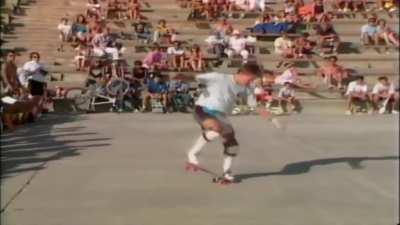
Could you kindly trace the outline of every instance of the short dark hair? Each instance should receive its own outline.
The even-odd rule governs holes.
[[[383,80],[388,81],[388,78],[385,76],[382,76],[378,77],[379,82],[380,81]]]
[[[30,60],[31,58],[32,60],[34,55],[38,56],[39,59],[40,57],[40,56],[39,52],[31,52],[30,55]]]
[[[338,61],[338,57],[336,56],[331,56],[330,55],[329,60],[333,60]]]
[[[364,76],[360,75],[358,75],[357,77],[356,75],[356,80],[362,80],[363,81],[364,80]]]
[[[257,77],[261,77],[263,74],[263,69],[256,63],[246,63],[242,65],[242,66],[238,71],[238,73],[246,73],[251,74]]]

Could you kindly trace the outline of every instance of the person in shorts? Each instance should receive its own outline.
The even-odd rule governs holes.
[[[203,90],[195,104],[194,115],[195,119],[200,126],[202,131],[200,136],[189,150],[187,155],[188,159],[186,169],[196,171],[199,167],[199,163],[197,156],[205,145],[209,142],[221,137],[223,140],[223,152],[224,156],[223,163],[223,178],[227,181],[234,181],[234,177],[232,174],[232,162],[239,152],[239,144],[236,138],[233,127],[228,118],[228,114],[231,113],[238,96],[245,93],[251,93],[248,89],[256,78],[259,78],[262,74],[260,67],[256,64],[244,64],[240,70],[234,75],[225,74],[214,72],[197,75],[196,79],[200,84]],[[266,110],[260,109],[259,112],[262,116],[267,114]]]

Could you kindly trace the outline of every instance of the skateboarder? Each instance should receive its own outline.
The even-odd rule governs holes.
[[[231,170],[233,158],[238,154],[239,148],[233,128],[227,117],[231,113],[238,95],[250,93],[248,88],[253,81],[262,75],[262,71],[259,66],[254,64],[244,64],[235,75],[223,74],[214,72],[197,75],[196,79],[203,88],[203,92],[199,97],[195,104],[194,117],[201,127],[202,134],[188,151],[188,161],[186,167],[187,170],[192,170],[196,171],[199,167],[197,156],[206,143],[214,140],[220,137],[223,139],[223,152],[224,156],[223,163],[223,174],[222,179],[229,182],[235,181]],[[260,113],[268,113],[261,110]]]

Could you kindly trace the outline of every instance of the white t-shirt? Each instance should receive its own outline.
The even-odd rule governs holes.
[[[208,39],[205,39],[205,43],[206,42],[211,45],[214,44],[222,44],[226,41],[222,38],[217,38],[216,35],[211,35],[206,38]]]
[[[372,91],[372,94],[379,94],[383,92],[388,92],[386,93],[393,94],[395,92],[395,88],[393,84],[391,84],[391,83],[387,86],[384,85],[379,82],[377,83],[376,83]]]
[[[45,76],[42,71],[44,68],[42,65],[34,61],[29,61],[25,63],[22,68],[24,73],[27,75],[28,79],[33,80],[44,83],[45,81]]]
[[[277,38],[274,42],[275,53],[280,54],[282,54],[285,48],[286,49],[291,48],[293,46],[293,42],[291,40],[285,39],[281,37]]]
[[[362,93],[367,94],[368,90],[368,87],[366,83],[358,84],[357,81],[353,81],[349,83],[346,93],[346,95],[349,95],[353,93]]]
[[[295,83],[299,80],[297,71],[289,69],[286,69],[282,74],[282,75],[276,77],[275,79],[275,83],[277,84],[284,85],[285,82]]]
[[[230,48],[231,48],[237,52],[239,52],[244,49],[245,49],[246,45],[246,40],[245,38],[241,38],[231,37],[229,40],[229,44]]]
[[[211,110],[214,110],[228,114],[232,113],[238,94],[244,94],[251,93],[251,91],[248,91],[247,88],[236,83],[233,78],[233,75],[225,74],[214,72],[210,72],[212,73],[207,73],[196,76],[196,80],[200,83],[206,85],[205,89],[196,102],[196,105],[204,107]]]
[[[183,55],[184,53],[184,49],[180,48],[173,47],[169,47],[167,50],[167,54],[174,55]]]
[[[68,24],[60,23],[57,28],[57,29],[65,35],[69,35],[71,31],[71,28],[72,26]]]

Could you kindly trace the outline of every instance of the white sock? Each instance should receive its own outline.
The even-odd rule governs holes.
[[[194,164],[198,164],[197,156],[198,154],[206,144],[208,139],[209,142],[219,137],[219,135],[217,132],[213,131],[206,131],[205,133],[205,137],[202,135],[197,139],[195,143],[188,152],[188,158],[189,162]],[[207,140],[205,138],[206,136]]]
[[[233,158],[232,156],[225,156],[223,162],[223,173],[226,173],[231,171],[232,164]]]

